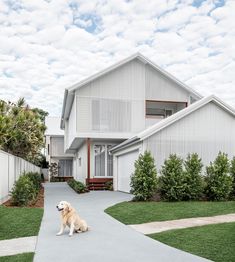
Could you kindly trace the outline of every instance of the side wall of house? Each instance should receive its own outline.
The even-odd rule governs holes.
[[[64,152],[70,146],[73,140],[76,136],[77,131],[76,128],[76,114],[77,116],[76,109],[76,97],[75,97],[71,110],[69,118],[66,122],[65,120],[65,140],[64,147],[65,145]]]
[[[219,106],[212,102],[209,103],[196,111],[176,122],[170,126],[144,140],[143,145],[143,150],[150,150],[155,158],[157,169],[161,169],[165,159],[169,157],[170,154],[175,153],[184,158],[190,153],[197,152],[202,159],[204,165],[208,165],[210,161],[213,161],[217,155],[219,151],[226,152],[231,158],[235,153],[235,136],[234,138],[235,122],[234,117],[220,108]]]
[[[49,150],[50,154],[50,157],[68,157],[68,155],[64,153],[64,137],[56,137],[58,136],[52,137],[51,135],[50,140],[50,146]]]
[[[75,156],[73,160],[73,176],[76,180],[81,182],[84,183],[86,182],[87,174],[87,145],[85,142],[79,149],[75,155]]]

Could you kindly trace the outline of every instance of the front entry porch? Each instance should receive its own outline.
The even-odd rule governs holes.
[[[107,182],[112,182],[113,180],[113,178],[89,178],[91,179],[86,179],[86,183],[88,186],[89,190],[105,190],[109,189],[107,187]]]

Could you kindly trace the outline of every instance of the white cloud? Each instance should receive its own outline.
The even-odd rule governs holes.
[[[24,0],[12,2],[0,0],[0,99],[16,100],[21,96],[25,96],[30,106],[37,106],[49,111],[53,115],[60,115],[63,99],[64,89],[88,76],[137,51],[142,52],[156,63],[204,95],[214,93],[235,107],[235,32],[234,1],[226,0],[224,6],[216,7],[216,1],[206,0],[198,7],[192,5],[192,0],[179,1],[175,0],[149,0],[146,5],[146,0],[129,1],[103,0],[88,1],[84,0],[57,0],[45,1],[41,0],[33,1]]]

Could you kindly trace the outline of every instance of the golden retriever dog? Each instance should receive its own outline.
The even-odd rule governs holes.
[[[88,231],[88,227],[86,222],[80,218],[76,211],[71,205],[71,204],[66,201],[61,201],[56,207],[61,213],[61,218],[62,218],[60,231],[57,234],[58,236],[62,234],[66,226],[70,227],[69,236],[72,236],[74,232],[74,231],[78,233],[80,232],[84,232]]]

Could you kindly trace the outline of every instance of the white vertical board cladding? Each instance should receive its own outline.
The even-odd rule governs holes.
[[[76,154],[76,156],[74,159],[74,166],[75,168],[73,170],[74,173],[73,174],[74,178],[79,181],[84,183],[86,182],[87,174],[87,146],[85,142],[79,149]]]
[[[0,155],[0,165],[1,169],[0,184],[0,201],[5,199],[3,198],[7,196],[8,196],[9,189],[8,186],[8,166],[9,168],[8,159],[8,155],[1,152]]]
[[[165,159],[169,157],[170,154],[175,153],[184,158],[186,157],[188,153],[192,153],[196,152],[202,159],[204,166],[209,164],[209,162],[214,160],[220,150],[221,151],[227,153],[230,158],[235,154],[235,140],[234,135],[235,125],[235,121],[233,116],[223,110],[218,106],[212,102],[211,102],[192,113],[160,131],[147,138],[143,142],[144,150],[150,150],[154,157],[158,169],[161,169]]]
[[[76,95],[71,109],[70,115],[68,121],[66,121],[65,130],[66,137],[65,139],[66,145],[65,149],[69,148],[69,147],[73,141],[73,140],[76,136],[77,131],[76,130]]]
[[[62,157],[63,156],[67,156],[64,152],[64,137],[51,137],[50,140],[50,157],[54,157],[58,156]]]
[[[13,186],[16,179],[15,174],[16,170],[15,157],[12,155],[8,155],[8,161],[9,159],[8,165],[9,163],[8,169],[9,167],[8,172],[9,183],[8,188],[11,190]]]
[[[189,92],[183,89],[183,88],[173,81],[167,78],[162,74],[155,69],[148,65],[146,65],[146,100],[154,100],[167,101],[171,101],[188,102],[189,100],[189,96],[190,96]]]
[[[14,184],[18,179],[20,176],[24,171],[29,172],[29,171],[38,172],[40,173],[40,168],[18,157],[12,155],[0,150],[0,168],[1,166],[0,173],[0,203],[1,203],[8,199],[10,191],[11,191]]]
[[[145,128],[145,112],[144,108],[145,100],[145,65],[137,60],[134,60],[124,65],[101,77],[82,87],[76,91],[77,103],[77,123],[77,132],[136,132]]]
[[[138,157],[139,153],[139,151],[137,150],[135,150],[122,155],[118,156],[116,162],[117,160],[117,177],[115,178],[117,182],[117,190],[129,193],[130,191],[130,185],[131,175],[133,174],[134,170],[134,164]]]

